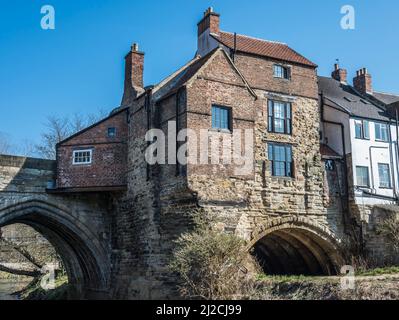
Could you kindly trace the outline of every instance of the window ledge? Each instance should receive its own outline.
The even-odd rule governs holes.
[[[228,134],[232,134],[232,131],[227,129],[220,129],[212,128],[208,130],[211,132],[215,132]]]
[[[271,176],[272,180],[278,180],[289,181],[293,182],[297,180],[293,177],[289,177],[277,176]]]

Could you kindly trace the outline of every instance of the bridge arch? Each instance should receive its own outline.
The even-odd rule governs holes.
[[[44,200],[27,200],[0,209],[0,227],[17,223],[21,223],[30,226],[45,237],[54,247],[61,258],[65,267],[69,280],[79,297],[83,297],[88,294],[92,295],[101,294],[105,291],[108,286],[109,268],[109,263],[105,248],[102,247],[97,235],[84,223],[77,217],[72,215],[67,208]]]
[[[305,217],[291,216],[293,217],[287,217],[272,219],[254,231],[249,247],[251,251],[256,257],[263,268],[266,274],[277,275],[334,275],[339,273],[340,267],[344,264],[341,251],[341,242],[328,227],[322,225],[312,219]]]

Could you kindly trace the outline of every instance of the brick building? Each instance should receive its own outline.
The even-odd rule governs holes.
[[[326,143],[320,143],[321,120],[317,66],[284,43],[268,41],[222,31],[220,27],[220,15],[209,8],[198,24],[198,48],[195,57],[155,86],[143,86],[144,56],[135,43],[125,58],[125,85],[121,106],[104,120],[60,143],[57,147],[57,177],[55,193],[112,191],[109,205],[112,209],[112,280],[115,297],[147,298],[172,297],[176,296],[175,287],[166,285],[175,282],[175,276],[168,271],[168,262],[177,237],[192,227],[197,215],[210,216],[216,228],[235,234],[247,240],[266,272],[284,274],[336,274],[343,262],[341,245],[352,236],[345,197],[348,192],[341,182],[346,179],[345,163],[339,153]],[[146,157],[150,144],[164,141],[166,149],[151,153],[156,159],[165,154],[165,163],[151,163]],[[241,164],[222,160],[237,156],[234,152],[236,136],[239,138]],[[188,163],[175,162],[183,145],[187,147]],[[146,133],[151,129],[155,129],[152,141]],[[186,129],[187,136],[179,134]],[[201,140],[201,135],[205,132],[205,139]],[[204,155],[201,150],[211,151]]]
[[[53,191],[62,192],[113,191],[126,189],[127,153],[127,130],[128,112],[127,108],[122,108],[115,111],[106,118],[61,142],[57,146],[57,170],[56,189]]]

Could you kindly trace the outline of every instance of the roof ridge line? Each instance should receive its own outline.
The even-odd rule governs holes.
[[[255,37],[241,34],[236,33],[238,35],[236,36],[240,36],[255,40],[266,42],[277,44],[288,46],[288,44],[283,42],[271,40],[268,40]],[[232,32],[222,31],[221,32],[230,34],[234,35],[235,33]]]
[[[397,97],[399,97],[399,94],[392,93],[379,91],[374,91],[374,93],[385,94],[385,95],[389,95]]]

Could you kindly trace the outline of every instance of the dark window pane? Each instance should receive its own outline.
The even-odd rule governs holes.
[[[224,107],[212,106],[212,128],[221,129],[230,129],[230,113],[229,109]]]
[[[362,139],[362,123],[360,122],[355,122],[355,137],[358,139]]]
[[[274,144],[268,144],[268,157],[271,162],[271,170],[273,176],[281,176],[292,177],[292,151],[290,146]]]

